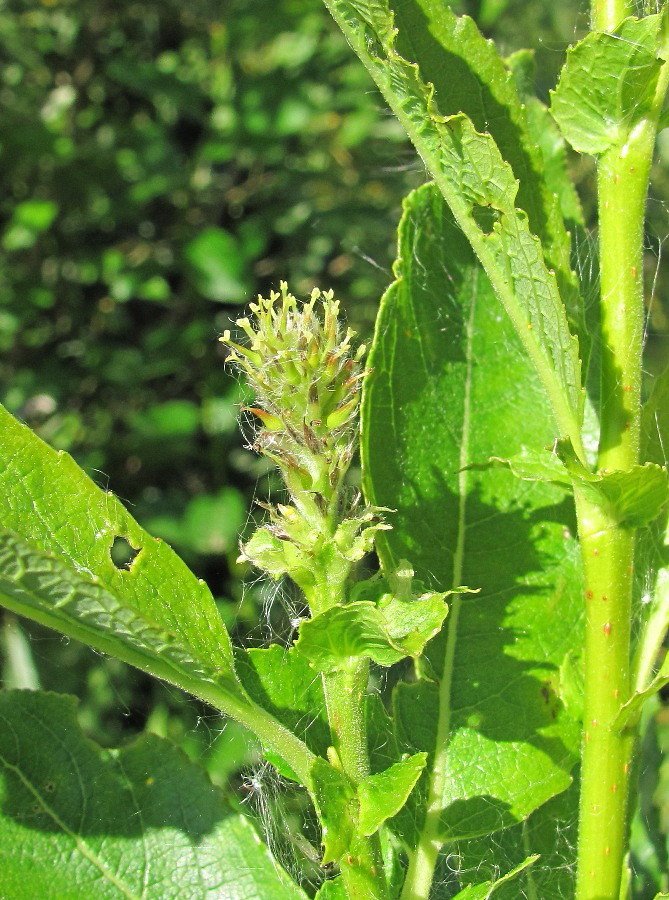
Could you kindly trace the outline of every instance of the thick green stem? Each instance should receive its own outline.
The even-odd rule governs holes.
[[[355,786],[370,773],[366,724],[366,693],[369,674],[369,663],[366,659],[351,657],[346,665],[337,671],[323,676],[326,703],[334,750],[343,771]],[[353,900],[387,900],[388,892],[378,833],[369,837],[358,836],[348,855],[340,862],[341,872],[348,895]]]
[[[577,488],[576,501],[586,586],[585,704],[584,713],[577,891],[577,900],[618,900],[621,876],[626,847],[629,782],[634,735],[627,731],[621,732],[612,726],[622,704],[630,696],[630,635],[634,534],[611,521],[604,512]]]
[[[575,495],[585,576],[586,623],[584,732],[583,736],[577,889],[577,900],[618,900],[626,848],[630,774],[635,735],[630,731],[619,732],[613,724],[622,704],[628,700],[632,689],[630,646],[635,539],[634,530],[621,527],[577,485]],[[598,464],[599,471],[627,471],[639,462],[644,301],[643,292],[643,230],[648,180],[658,116],[667,87],[667,68],[665,64],[660,76],[652,112],[598,159],[598,184],[601,308],[601,425]],[[605,0],[593,4],[593,27],[611,32],[631,10],[622,0]]]
[[[613,31],[625,17],[633,14],[632,4],[623,0],[593,0],[592,4],[591,15],[592,26],[593,30],[606,31]]]

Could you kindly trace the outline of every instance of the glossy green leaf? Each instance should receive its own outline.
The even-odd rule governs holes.
[[[384,298],[377,325],[363,405],[363,483],[369,499],[398,510],[392,518],[393,530],[379,537],[382,566],[390,572],[409,559],[417,577],[435,590],[465,583],[480,594],[453,596],[444,632],[425,649],[429,665],[422,667],[431,680],[397,686],[395,700],[398,741],[405,752],[428,751],[432,767],[435,750],[446,776],[439,790],[443,807],[440,832],[448,841],[497,830],[521,820],[568,785],[579,742],[579,726],[567,713],[559,694],[559,665],[581,636],[581,587],[572,508],[562,486],[520,481],[502,467],[473,471],[466,467],[502,454],[541,453],[553,444],[553,425],[540,382],[513,329],[495,303],[491,287],[435,187],[427,185],[408,196],[400,232],[396,280]],[[397,832],[410,845],[423,825],[427,782],[422,778],[397,820]]]
[[[359,814],[358,829],[364,835],[373,835],[386,820],[397,814],[406,802],[408,797],[425,767],[427,757],[427,753],[419,753],[400,761],[382,772],[367,777],[358,785],[357,795],[359,802]]]
[[[490,134],[478,132],[470,119],[462,113],[445,118],[439,112],[433,90],[418,66],[403,58],[403,33],[397,32],[386,0],[324,0],[406,130],[451,209],[456,222],[473,247],[541,380],[556,420],[558,435],[569,435],[575,443],[580,440],[583,400],[577,341],[570,333],[564,306],[559,294],[555,274],[547,268],[539,241],[528,225],[527,213],[516,209],[518,185],[511,167],[504,159]]]
[[[637,723],[642,708],[646,701],[669,683],[669,655],[668,655],[648,686],[643,690],[634,692],[630,699],[623,705],[614,726],[621,730]]]
[[[551,109],[565,139],[579,152],[598,154],[623,141],[632,128],[646,116],[652,102],[661,65],[658,55],[662,35],[663,15],[659,14],[640,19],[626,18],[613,33],[592,32],[569,50],[559,83],[552,95]]]
[[[229,679],[234,680],[231,644],[210,592],[204,583],[196,578],[168,546],[145,532],[112,494],[97,487],[66,453],[54,451],[6,411],[0,407],[0,524],[23,537],[33,550],[52,554],[84,579],[97,580],[130,616],[145,617],[160,630],[171,634],[214,671]],[[116,565],[111,555],[114,547],[127,549],[131,561],[125,565]]]
[[[7,897],[91,898],[179,898],[262,897],[292,900],[305,897],[260,842],[252,826],[228,806],[220,789],[213,787],[205,773],[167,742],[148,734],[119,750],[104,750],[85,738],[77,722],[76,699],[62,695],[20,691],[0,693],[0,892]]]
[[[0,516],[3,552],[1,605],[178,685],[239,720],[258,735],[265,746],[284,756],[303,784],[314,757],[307,747],[249,699],[235,675],[231,643],[208,587],[194,576],[167,545],[144,532],[113,495],[100,490],[67,454],[51,449],[0,407]]]
[[[393,598],[386,606],[380,607],[368,601],[356,601],[331,607],[323,613],[302,623],[297,647],[319,672],[335,672],[345,659],[352,656],[365,656],[384,666],[389,666],[408,656],[416,657],[420,655],[426,642],[438,632],[447,613],[444,593],[432,592],[414,600],[404,601]]]
[[[221,684],[235,693],[238,689],[230,667],[216,665],[214,660],[204,659],[176,634],[168,630],[147,612],[125,605],[94,575],[80,572],[65,563],[58,557],[29,545],[13,532],[0,529],[0,602],[11,610],[80,640],[185,688],[189,687],[201,695],[208,690],[217,691]]]

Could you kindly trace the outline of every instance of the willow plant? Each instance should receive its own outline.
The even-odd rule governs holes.
[[[164,543],[148,535],[113,496],[99,489],[66,454],[54,452],[4,410],[0,410],[0,603],[180,687],[247,727],[293,793],[309,797],[321,830],[317,875],[287,874],[244,817],[208,786],[202,772],[151,736],[112,754],[92,746],[77,727],[72,701],[55,695],[13,691],[0,695],[2,896],[250,897],[376,900],[488,897],[611,900],[632,895],[640,878],[658,892],[668,889],[661,834],[637,814],[630,848],[642,725],[648,740],[660,690],[669,680],[663,649],[669,625],[667,546],[669,368],[644,385],[644,213],[653,152],[669,76],[666,11],[637,10],[617,0],[594,6],[591,31],[570,49],[548,109],[534,94],[533,56],[524,50],[504,59],[468,17],[459,18],[439,0],[324,0],[412,141],[433,180],[405,198],[392,283],[381,302],[368,361],[339,321],[339,302],[317,289],[303,305],[282,284],[223,335],[229,358],[254,395],[252,446],[276,467],[286,491],[242,548],[242,559],[272,580],[290,579],[305,598],[291,647],[233,648],[210,593]],[[568,174],[566,144],[597,161],[598,277],[574,270],[574,243],[585,228],[580,201]],[[362,493],[349,486],[347,472],[360,443]],[[120,541],[129,552],[122,566],[112,551]],[[369,577],[368,559],[375,551],[381,566]]]

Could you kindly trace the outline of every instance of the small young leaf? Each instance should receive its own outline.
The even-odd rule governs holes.
[[[623,141],[635,125],[647,115],[652,102],[661,66],[658,56],[662,34],[664,14],[657,14],[640,19],[626,18],[614,32],[592,32],[570,49],[557,88],[552,94],[552,112],[564,136],[576,151],[585,153],[598,154]]]
[[[355,790],[345,775],[321,758],[316,758],[311,770],[312,792],[322,828],[323,855],[322,860],[323,865],[333,862],[337,862],[350,848],[356,834],[356,823],[353,817],[353,801]]]
[[[365,656],[384,666],[390,666],[407,656],[419,656],[426,642],[437,634],[447,613],[444,593],[429,593],[411,601],[391,600],[384,608],[367,601],[358,601],[331,607],[323,613],[302,623],[296,646],[319,672],[334,672],[348,656]]]
[[[287,875],[260,842],[252,826],[228,806],[221,791],[212,785],[205,773],[169,743],[148,733],[119,750],[103,750],[84,736],[78,723],[75,697],[14,690],[0,695],[0,890],[5,897],[98,898],[112,900],[119,897],[152,900],[177,900],[184,897],[217,898],[224,896],[265,897],[280,900],[306,900],[306,896]]]
[[[646,701],[669,683],[669,653],[659,670],[653,678],[650,684],[643,690],[635,692],[632,696],[622,707],[614,723],[614,727],[620,730],[636,725],[643,706]]]
[[[539,859],[539,855],[534,855],[528,857],[520,864],[511,871],[504,875],[494,881],[489,881],[476,885],[471,885],[466,888],[455,896],[452,900],[488,900],[495,892],[500,887],[516,878],[519,874],[532,865]]]
[[[615,522],[623,526],[638,527],[652,522],[659,514],[669,499],[669,486],[667,470],[654,463],[647,463],[642,466],[638,465],[625,472],[590,473],[576,457],[568,441],[560,441],[557,446],[557,452],[563,461],[574,483],[578,483],[583,490],[587,491],[595,502],[602,507]]]
[[[397,763],[380,773],[368,776],[358,785],[359,815],[358,830],[364,835],[372,835],[378,830],[385,820],[397,814],[403,806],[425,767],[427,757],[427,753],[418,753]]]

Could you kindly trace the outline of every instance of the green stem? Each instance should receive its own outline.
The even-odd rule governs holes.
[[[323,674],[324,691],[334,750],[344,772],[355,786],[370,774],[366,724],[366,695],[369,672],[369,660],[352,656],[337,672]],[[384,900],[389,897],[378,832],[370,837],[360,836],[356,837],[350,851],[340,862],[341,873],[348,896],[352,900]]]
[[[586,612],[584,728],[582,758],[577,887],[577,900],[619,900],[626,845],[630,774],[635,738],[633,730],[618,731],[613,724],[622,704],[628,700],[633,687],[630,660],[632,595],[635,545],[635,530],[622,528],[576,484],[575,497],[584,567]],[[598,463],[599,471],[627,471],[639,462],[644,301],[643,294],[643,230],[648,180],[658,118],[667,86],[667,64],[661,71],[652,110],[623,139],[598,159],[598,185],[601,303],[601,426]],[[612,31],[631,10],[622,0],[595,1],[592,12],[594,28]]]
[[[577,900],[618,900],[621,876],[626,847],[629,781],[635,735],[629,731],[621,732],[612,726],[621,706],[630,697],[630,636],[634,533],[617,525],[577,487],[575,492],[586,587],[585,695],[577,889]]]
[[[633,14],[633,5],[625,0],[593,0],[591,13],[592,29],[599,31],[613,31],[625,17]]]
[[[55,630],[167,682],[203,700],[244,726],[259,739],[263,746],[277,754],[290,766],[301,783],[308,787],[310,783],[310,771],[316,757],[305,744],[269,713],[251,700],[234,677],[221,676],[218,680],[202,678],[176,666],[163,657],[143,652],[120,641],[116,636],[102,632],[80,620],[69,619],[40,608],[35,604],[28,605],[5,594],[1,602],[9,610]]]

